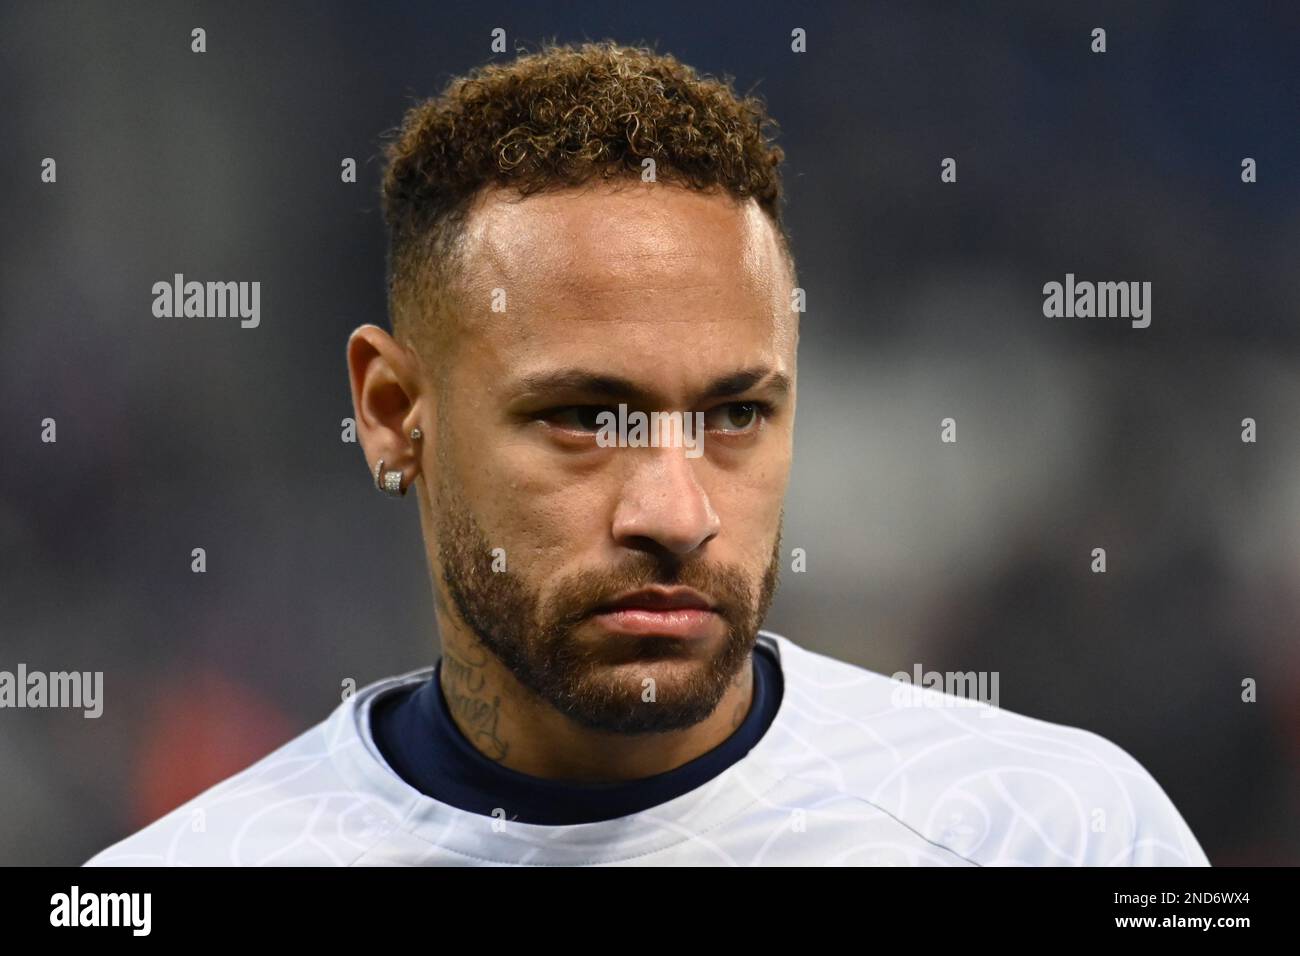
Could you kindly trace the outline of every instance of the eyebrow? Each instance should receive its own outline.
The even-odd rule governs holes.
[[[628,400],[647,405],[654,404],[654,394],[627,378],[576,368],[526,375],[513,384],[509,390],[512,395],[541,395],[559,392],[575,392],[612,399]],[[697,402],[740,394],[761,384],[764,389],[778,396],[787,396],[791,389],[791,380],[786,374],[764,366],[745,369],[719,377],[708,384],[696,398]]]

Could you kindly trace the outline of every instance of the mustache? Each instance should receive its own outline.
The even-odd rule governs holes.
[[[701,561],[670,562],[647,555],[621,563],[616,569],[604,568],[579,571],[562,583],[548,602],[548,617],[569,624],[575,624],[592,615],[598,607],[611,603],[624,593],[654,586],[685,586],[700,592],[716,605],[718,615],[735,622],[737,613],[744,609],[751,598],[748,580],[743,570],[730,566],[705,563]]]

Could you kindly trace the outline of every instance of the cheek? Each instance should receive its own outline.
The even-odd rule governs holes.
[[[755,575],[764,570],[769,562],[780,519],[780,503],[771,504],[765,499],[753,501],[752,506],[746,507],[737,502],[734,506],[720,513],[726,547],[717,549],[717,557],[726,563],[739,562]]]
[[[777,533],[789,478],[789,459],[774,455],[770,461],[745,473],[742,477],[728,476],[730,480],[710,494],[721,520],[724,537],[730,540],[728,550],[744,556],[743,560],[753,568],[765,569],[771,558],[771,549]]]
[[[608,529],[602,522],[604,511],[594,497],[579,486],[567,486],[550,476],[525,475],[509,469],[494,471],[484,469],[478,476],[477,500],[481,503],[484,526],[497,530],[511,560],[511,567],[533,583],[538,584],[578,563],[596,547]]]
[[[469,442],[467,481],[472,483],[474,499],[483,508],[485,520],[490,516],[493,526],[526,551],[526,560],[543,560],[556,567],[599,541],[602,525],[609,515],[609,474],[600,467],[600,458],[565,459],[527,433],[499,431],[493,436]]]
[[[525,434],[495,422],[488,402],[459,404],[442,433],[454,437],[448,456],[436,466],[446,468],[446,479],[459,499],[470,509],[492,548],[504,548],[508,567],[535,588],[590,555],[608,531],[606,501],[598,470],[558,466],[556,459]]]
[[[788,486],[792,461],[792,446],[788,432],[780,434],[772,435],[761,457],[756,456],[742,468],[727,472],[719,483],[717,490],[711,493],[720,496],[720,502],[733,502],[743,505],[743,512],[765,517],[779,512]]]

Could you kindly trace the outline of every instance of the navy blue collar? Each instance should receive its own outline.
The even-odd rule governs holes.
[[[765,734],[780,705],[784,683],[777,655],[760,637],[753,655],[754,691],[751,709],[739,728],[719,746],[675,769],[643,779],[603,784],[576,784],[539,778],[507,768],[481,754],[462,734],[450,715],[438,680],[441,658],[429,680],[378,699],[372,707],[371,727],[373,738],[387,762],[402,779],[425,795],[467,811],[487,815],[500,808],[509,820],[542,825],[570,825],[612,819],[644,811],[697,788],[745,756]]]

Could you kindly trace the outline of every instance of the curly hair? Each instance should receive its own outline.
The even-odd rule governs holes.
[[[776,126],[757,97],[738,97],[727,78],[704,77],[672,56],[608,41],[573,46],[550,43],[509,63],[486,65],[452,81],[441,95],[412,107],[385,148],[387,166],[383,183],[384,214],[389,230],[389,307],[395,333],[416,338],[429,310],[447,307],[453,283],[451,262],[470,202],[485,187],[510,186],[523,196],[550,189],[578,186],[594,179],[641,176],[643,159],[654,159],[656,180],[705,191],[721,189],[740,200],[752,198],[770,218],[789,261],[789,241],[781,216],[780,148],[773,144]]]

